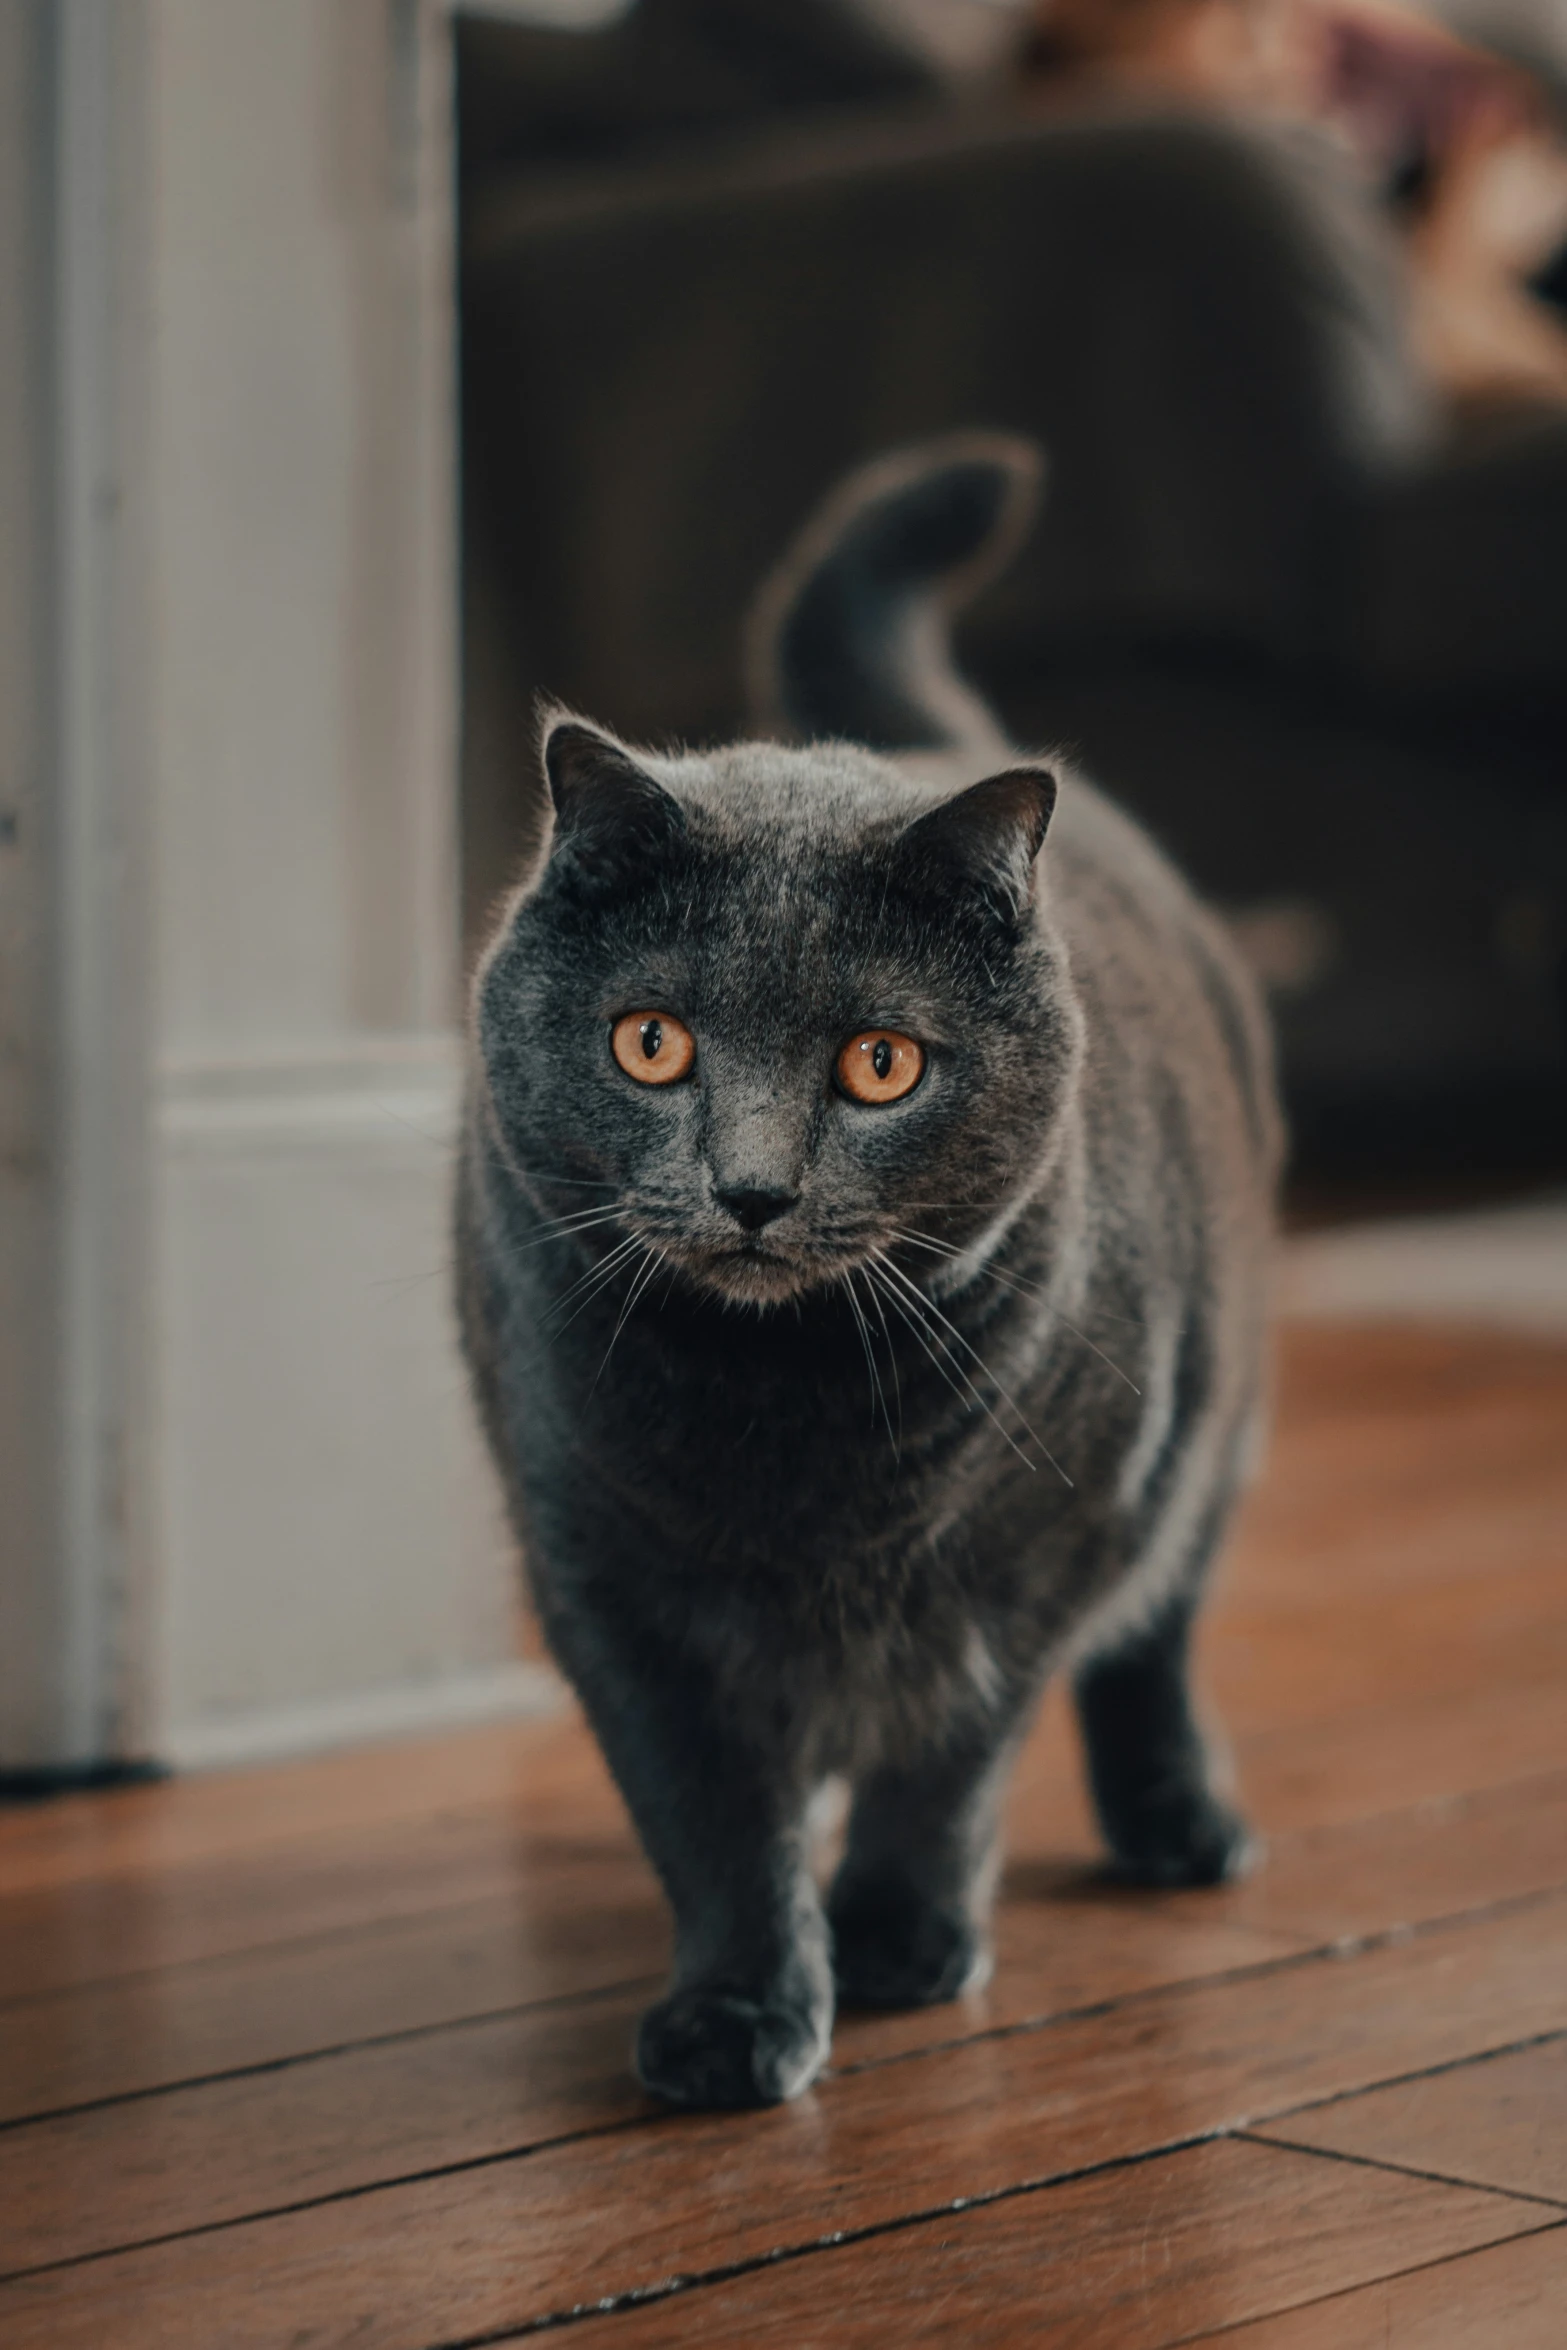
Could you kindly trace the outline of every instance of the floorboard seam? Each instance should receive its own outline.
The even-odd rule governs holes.
[[[1567,2197],[1545,2195],[1427,2168],[1416,2164],[1363,2154],[1346,2149],[1320,2146],[1275,2134],[1264,2125],[1239,2127],[1231,2133],[1237,2140],[1377,2171],[1392,2173],[1489,2196],[1507,2202],[1557,2212],[1567,2218]]]
[[[109,1884],[177,1881],[213,1866],[248,1869],[287,1854],[313,1859],[332,1841],[349,1842],[361,1837],[403,1838],[412,1830],[431,1831],[478,1824],[507,1814],[516,1821],[524,1807],[513,1797],[487,1796],[443,1810],[414,1814],[411,1819],[385,1815],[363,1828],[340,1824],[305,1832],[286,1831],[248,1846],[218,1845],[190,1857],[160,1863],[156,1860],[75,1870],[60,1879],[36,1878],[22,1886],[15,1897],[23,1901],[74,1888]],[[455,1903],[438,1900],[426,1907],[368,1915],[350,1924],[317,1928],[289,1940],[303,1943],[398,1924],[503,1897],[507,1885],[498,1880],[491,1892],[467,1895]],[[215,1963],[276,1947],[264,1940],[232,1950],[130,1970],[129,1974],[85,1978],[83,1989],[180,1966]],[[0,1995],[0,2007],[52,1994],[48,1988]],[[590,1861],[603,1857],[607,1847],[592,1847],[585,1855]],[[0,1875],[4,1872],[5,1854],[0,1847]],[[255,1766],[264,1777],[269,1766]],[[363,1845],[355,1842],[354,1849],[362,1855]],[[606,1836],[613,1825],[606,1820]]]
[[[1524,2036],[1471,2054],[1444,2059],[1391,2076],[1363,2087],[1334,2091],[1325,2096],[1294,2103],[1259,2117],[1268,2122],[1288,2119],[1296,2115],[1323,2110],[1382,2090],[1432,2078],[1567,2039],[1567,2030],[1555,2029]]]
[[[314,2049],[23,2114],[0,2118],[0,2134],[232,2081],[276,2074],[370,2049],[406,2043],[522,2015],[584,2005],[660,1985],[665,1977],[647,1974],[588,1993],[572,1993],[336,2043]],[[943,2052],[967,2044],[1089,2020],[1159,1995],[1197,1989],[1208,1983],[1241,1980],[1303,1962],[1354,1954],[1346,1945],[1337,1943],[1289,1947],[1268,1958],[1152,1984],[1098,2001],[1078,2004],[881,2057],[829,2069],[823,2079],[847,2079],[869,2070]],[[1460,1924],[1487,1912],[1457,1913],[1443,1924]],[[1551,1889],[1567,1899],[1567,1886]],[[1404,1936],[1409,1929],[1393,1929],[1395,1936]]]
[[[795,2244],[781,2246],[739,2261],[664,2279],[528,2319],[508,2321],[500,2328],[426,2344],[423,2350],[501,2350],[501,2346],[549,2330],[559,2330],[601,2315],[617,2314],[800,2260],[826,2254],[973,2210],[1170,2158],[1232,2135],[1225,2125],[1172,2140],[1162,2145],[987,2190]]]
[[[321,2047],[21,2114],[0,2117],[0,2134],[231,2081],[264,2077],[369,2049],[406,2043],[518,2015],[586,2004],[657,1984],[664,1978],[647,1974],[588,1993],[563,1993],[542,2001],[518,2003],[465,2016],[329,2044]],[[1419,1929],[1400,1925],[1379,1935],[1287,1948],[1272,1956],[1163,1983],[934,2042],[923,2047],[830,2069],[827,2078],[842,2078],[978,2041],[1051,2028],[1070,2022],[1091,2020],[1143,1999],[1221,1981],[1243,1980],[1291,1965],[1349,1955],[1387,1939],[1402,1938]],[[1491,1914],[1491,1904],[1451,1914],[1430,1923],[1438,1928],[1474,1921]],[[1523,1901],[1567,1896],[1567,1887],[1553,1887],[1541,1894],[1513,1897]]]
[[[436,1925],[441,1919],[456,1923],[474,1912],[516,1906],[516,1893],[500,1889],[453,1902],[369,1917],[352,1924],[319,1928],[300,1934],[136,1967],[113,1973],[0,1994],[0,2023],[14,2012],[48,2003],[102,1994],[158,1978],[211,1973],[360,1940],[371,1941],[379,1937]],[[11,1897],[0,1892],[0,1927],[4,1924],[4,1903]],[[148,1873],[160,1886],[167,1879],[157,1871]],[[24,1901],[30,1896],[25,1892],[14,1898]]]
[[[989,2027],[912,2049],[835,2068],[829,2077],[845,2079],[951,2050],[959,2046],[994,2041],[1098,2017],[1160,1997],[1189,1997],[1209,1984],[1254,1981],[1298,1967],[1343,1963],[1372,1952],[1567,1900],[1567,1888],[1555,1886],[1411,1923],[1401,1923],[1361,1935],[1345,1935],[1306,1948],[1240,1964],[1052,2014]]]
[[[449,2163],[375,2179],[325,2193],[193,2225],[0,2274],[0,2287],[140,2253],[356,2201],[375,2193],[451,2178],[555,2151],[560,2148],[647,2127],[670,2119],[666,2112],[650,2112],[532,2141]]]
[[[798,2244],[782,2247],[746,2260],[634,2288],[496,2330],[430,2343],[423,2350],[505,2350],[503,2346],[549,2330],[560,2330],[595,2317],[620,2314],[800,2260],[816,2257],[963,2213],[1175,2157],[1210,2143],[1246,2137],[1249,2133],[1217,2128],[1124,2156],[1047,2175]],[[1501,2242],[1517,2242],[1567,2224],[1567,2214],[1557,2217],[1555,2206],[1539,2206],[1553,2214],[1535,2227],[1521,2229]],[[1524,2203],[1527,2199],[1502,2194],[1497,2200]],[[1175,2338],[1160,2350],[1175,2350]],[[1470,2249],[1444,2258],[1465,2257]]]
[[[1201,2334],[1169,2337],[1156,2350],[1200,2350],[1203,2344],[1222,2341],[1275,2315],[1289,2314],[1302,2309],[1319,2308],[1415,2276],[1522,2244],[1567,2228],[1567,2215],[1487,2245],[1466,2247],[1371,2278],[1296,2302],[1280,2305],[1279,2310],[1257,2313],[1205,2331]],[[1499,2343],[1494,2350],[1505,2350]]]
[[[515,1896],[502,1889],[424,1908],[370,1916],[352,1923],[188,1958],[165,1961],[105,1975],[94,1975],[66,1985],[46,1984],[30,1990],[0,1993],[0,2021],[14,2010],[147,1981],[155,1977],[241,1966],[274,1955],[291,1955],[362,1937],[371,1938],[504,1903]],[[1432,1810],[1460,1812],[1472,1804],[1492,1801],[1567,1777],[1567,1768],[1559,1766],[1527,1771],[1513,1778],[1430,1797],[1350,1819],[1308,1823],[1277,1831],[1267,1840],[1276,1851],[1316,1839],[1360,1832]],[[172,1870],[110,1871],[109,1882],[130,1874],[159,1878],[180,1874],[180,1863]],[[89,1872],[71,1883],[95,1885],[105,1880]],[[1333,1715],[1306,1727],[1329,1727],[1339,1716]],[[15,1897],[24,1901],[32,1897],[33,1887]],[[1253,1734],[1267,1739],[1282,1733],[1264,1732]],[[194,1869],[205,1865],[198,1861],[182,1865]],[[0,1923],[6,1896],[0,1893]]]
[[[1495,1915],[1544,1904],[1556,1895],[1529,1896],[1463,1913],[1417,1928],[1398,1927],[1381,1934],[1321,1946],[1315,1950],[1291,1954],[1128,1994],[1121,1998],[1062,2011],[1055,2015],[997,2027],[827,2072],[822,2084],[851,2080],[865,2073],[994,2040],[1054,2029],[1070,2023],[1096,2020],[1109,2013],[1161,1997],[1182,1997],[1211,1984],[1259,1979],[1307,1963],[1340,1963],[1374,1948],[1399,1945],[1419,1933],[1451,1929]],[[0,2275],[0,2285],[180,2242],[331,2206],[380,2192],[524,2160],[571,2144],[661,2124],[672,2118],[665,2112],[655,2110],[446,2163],[358,2183],[329,2193],[112,2246]],[[1127,2163],[1152,2159],[1183,2146],[1263,2126],[1294,2113],[1320,2108],[1409,2080],[1422,2078],[1567,2036],[1567,2032],[1550,2032],[1467,2054],[1407,2074],[1376,2079],[1322,2098],[1228,2120],[1187,2139],[1111,2159],[1090,2169],[1119,2167]],[[253,2070],[262,2073],[288,2070],[309,2059],[286,2059]],[[29,2117],[29,2122],[64,2118],[99,2107],[65,2108],[61,2114]],[[173,2088],[102,2101],[107,2106],[173,2092]],[[1053,2176],[998,2193],[1026,2192],[1059,2181]],[[17,2121],[0,2127],[18,2129],[28,2126],[28,2121]],[[956,2209],[975,2198],[937,2207]],[[539,2322],[566,2322],[566,2315]],[[348,2043],[346,2053],[357,2046],[377,2043]],[[451,2027],[427,2027],[429,2032]]]
[[[229,2082],[278,2074],[361,2051],[400,2045],[527,2015],[546,2015],[559,2009],[581,2009],[633,1993],[654,1990],[666,1979],[661,1975],[647,1975],[608,1985],[592,1991],[561,1994],[326,2045],[313,2049],[212,2072],[183,2076],[175,2080],[29,2113],[0,2117],[0,2134]]]

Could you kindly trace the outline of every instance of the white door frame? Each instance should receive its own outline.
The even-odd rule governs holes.
[[[148,1168],[146,1124],[149,972],[145,659],[137,578],[144,510],[136,468],[142,388],[145,157],[138,138],[145,25],[139,0],[61,0],[54,8],[8,0],[0,23],[9,174],[4,278],[13,382],[4,405],[7,541],[5,873],[0,877],[5,1031],[0,1067],[0,1527],[0,1768],[11,1774],[75,1773],[145,1752],[151,1703],[150,1430],[146,1414]]]
[[[0,702],[0,1775],[65,1779],[152,1762],[220,1761],[533,1705],[542,1683],[516,1660],[511,1560],[470,1421],[446,1303],[446,1195],[457,1076],[455,545],[449,33],[441,0],[0,0],[0,215],[0,316],[7,368],[30,356],[0,408]]]

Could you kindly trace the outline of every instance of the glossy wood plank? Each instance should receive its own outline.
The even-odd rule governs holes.
[[[1567,1563],[1559,1537],[1554,1556],[1524,1567],[1430,1585],[1413,1598],[1408,1592],[1361,1597],[1342,1584],[1330,1604],[1227,1613],[1205,1644],[1206,1675],[1222,1720],[1236,1738],[1370,1705],[1455,1693],[1478,1684],[1494,1687],[1567,1680]]]
[[[664,1911],[644,1864],[629,1850],[565,1861],[500,1900],[202,1965],[169,1969],[0,2011],[0,2118],[13,2118],[555,1998],[662,1971],[668,1947]],[[1276,1839],[1266,1870],[1250,1886],[1188,1896],[1118,1892],[1095,1879],[1090,1861],[1016,1861],[1002,1918],[1000,1974],[992,1992],[961,2011],[981,2025],[1251,1960],[1295,1944],[1379,1931],[1531,1891],[1567,1879],[1567,1779],[1547,1779],[1454,1805],[1432,1804],[1343,1830]],[[1044,1905],[1036,1920],[1013,1919],[1022,1904]]]
[[[1312,1945],[1444,1918],[1567,1884],[1567,1771],[1463,1797],[1436,1800],[1327,1828],[1286,1831],[1272,1837],[1261,1867],[1243,1884],[1158,1897],[1169,1918],[1252,1926]],[[1102,1863],[1089,1844],[1075,1857],[1054,1854],[1025,1814],[1015,1818],[1004,1887],[1012,1900],[1119,1902],[1126,1915],[1150,1898],[1133,1888],[1116,1895],[1101,1884]]]
[[[431,2027],[622,1982],[628,1962],[657,1977],[665,1963],[667,1935],[658,1896],[629,1858],[556,1875],[538,1909],[521,1899],[295,1952],[158,1974],[0,2015],[0,2091],[8,2118]],[[1249,1964],[1302,1944],[1377,1932],[1529,1892],[1567,1880],[1567,1780],[1557,1780],[1279,1842],[1259,1880],[1215,1893],[1155,1895],[1120,1889],[1071,1866],[1015,1866],[999,1916],[997,1973],[985,1990],[950,2008],[845,2024],[858,2061]],[[16,2177],[40,2210],[46,2186],[99,2167],[115,2184],[100,2205],[66,2215],[62,2246],[127,2242],[243,2209],[246,2191],[262,2209],[288,2197],[271,2171],[247,2188],[223,2171],[228,2117],[246,2107],[226,2088],[160,2113],[92,2117],[0,2144],[0,2212]],[[344,2121],[335,2143],[338,2187],[421,2167],[400,2154],[395,2050],[345,2057],[269,2083],[245,2123],[246,2148],[267,2163],[297,2125],[324,2164],[323,2131],[335,2111]],[[461,2160],[567,2125],[538,2120],[508,2072],[505,2104],[456,2090],[448,2138],[422,2161]],[[385,2099],[359,2144],[360,2091],[336,2082],[381,2081]],[[138,2201],[134,2218],[120,2208],[132,2149]],[[200,2111],[210,2112],[213,2147],[195,2159]],[[467,2060],[459,2050],[452,2076],[461,2085]]]
[[[547,1815],[534,1824],[555,1831],[566,1808],[580,1830],[592,1805],[593,1776],[576,1738],[574,1717],[566,1708],[557,1716],[360,1748],[250,1769],[204,1773],[144,1786],[81,1794],[56,1803],[0,1806],[0,1893],[10,1895],[85,1878],[99,1880],[173,1871],[214,1858],[226,1862],[342,1832],[367,1835],[391,1826],[406,1832],[431,1819],[505,1807],[546,1790]]]
[[[1260,1592],[1271,1600],[1311,1599],[1321,1591],[1323,1561],[1332,1561],[1336,1579],[1361,1592],[1408,1588],[1560,1553],[1560,1527],[1567,1509],[1567,1465],[1560,1438],[1567,1379],[1567,1347],[1475,1331],[1295,1329],[1282,1349],[1279,1412],[1265,1480],[1243,1516],[1234,1595],[1243,1606]]]
[[[307,1938],[422,1918],[487,1899],[527,1898],[542,1865],[630,1850],[629,1832],[587,1737],[575,1719],[561,1727],[546,1763],[503,1800],[411,1822],[269,1840],[256,1850],[157,1868],[150,1862],[99,1881],[86,1874],[8,1897],[0,1890],[0,2003],[150,1970],[272,1949]],[[1448,1794],[1567,1764],[1567,1707],[1556,1684],[1543,1679],[1363,1707],[1236,1740],[1241,1787],[1261,1823],[1272,1828],[1358,1818],[1432,1794]],[[1085,1860],[1096,1850],[1072,1730],[1057,1702],[1021,1766],[1012,1819],[1013,1848]],[[71,1804],[30,1815],[70,1823]]]
[[[1440,2174],[1567,2204],[1567,2039],[1532,2046],[1398,2084],[1289,2118],[1269,2134],[1277,2139]]]
[[[1456,1799],[1440,1799],[1358,1822],[1276,1836],[1261,1870],[1247,1884],[1224,1893],[1224,1915],[1318,1943],[1419,1924],[1567,1885],[1567,1771]]]
[[[407,1917],[505,1894],[557,1860],[631,1847],[622,1805],[574,1709],[549,1721],[258,1770],[0,1811],[11,1839],[0,1857],[0,2003],[53,1990]]]
[[[1567,1772],[1567,1701],[1560,1680],[1546,1678],[1486,1683],[1438,1694],[1329,1707],[1322,1717],[1248,1732],[1227,1740],[1238,1792],[1251,1818],[1272,1838],[1411,1814],[1425,1806],[1493,1791],[1504,1802],[1508,1787]],[[1007,1851],[1020,1864],[1097,1861],[1103,1852],[1083,1784],[1077,1734],[1062,1690],[1052,1689],[1017,1767],[1007,1811]]]
[[[1229,1741],[1234,1779],[1248,1814],[1272,1841],[1307,1833],[1412,1815],[1425,1808],[1489,1793],[1505,1804],[1510,1789],[1567,1772],[1567,1699],[1559,1682],[1550,1678],[1332,1710],[1320,1720],[1250,1733]],[[1103,1851],[1082,1783],[1076,1734],[1061,1692],[1049,1692],[1042,1719],[1021,1756],[1007,1810],[1007,1851],[1021,1865],[1097,1862]]]
[[[1295,1328],[1282,1348],[1278,1422],[1266,1478],[1249,1506],[1222,1585],[1207,1650],[1211,1681],[1227,1723],[1239,1738],[1371,1702],[1383,1706],[1442,1690],[1538,1681],[1560,1671],[1559,1643],[1567,1611],[1567,1446],[1567,1347],[1503,1335],[1439,1330]]]
[[[1306,1438],[1313,1432],[1408,1415],[1422,1425],[1454,1406],[1465,1416],[1484,1412],[1496,1397],[1505,1395],[1510,1416],[1516,1395],[1532,1391],[1547,1398],[1558,1389],[1567,1359],[1567,1342],[1548,1335],[1515,1331],[1473,1320],[1446,1323],[1424,1319],[1402,1321],[1380,1318],[1369,1322],[1284,1320],[1277,1328],[1276,1400],[1279,1425]]]
[[[70,1984],[102,1983],[154,1968],[257,1951],[385,1920],[407,1919],[525,1890],[553,1865],[630,1848],[622,1819],[552,1829],[547,1823],[552,1788],[546,1778],[538,1787],[538,1806],[507,1802],[415,1822],[299,1837],[241,1855],[33,1890],[0,1901],[0,2001],[52,1992]],[[588,1744],[574,1724],[573,1746],[588,1754]]]
[[[647,1870],[626,1839],[621,1846],[518,1858],[514,1889],[490,1902],[449,1909],[74,1990],[0,2012],[0,2119],[62,2107],[560,1996],[660,1972],[668,1949],[663,1910]],[[1567,1781],[1543,1781],[1456,1806],[1428,1805],[1342,1831],[1276,1839],[1267,1869],[1249,1886],[1182,1897],[1113,1892],[1098,1881],[1095,1842],[1059,1844],[1061,1807],[1036,1806],[1013,1817],[1014,1853],[997,1985],[973,2013],[981,2024],[1267,1954],[1271,1950],[1448,1914],[1567,1879]],[[1047,1905],[1034,1928],[1009,1922],[1016,1902]],[[1095,1959],[1094,1918],[1103,1920],[1106,1960]],[[1024,1975],[1042,1969],[1033,2004]]]
[[[1402,1491],[1397,1446],[1380,1445],[1362,1483],[1342,1478],[1342,1464],[1325,1442],[1297,1501],[1289,1493],[1292,1446],[1282,1442],[1266,1483],[1242,1516],[1228,1594],[1236,1610],[1318,1604],[1323,1597],[1322,1560],[1331,1556],[1340,1586],[1371,1599],[1552,1561],[1559,1549],[1559,1529],[1567,1502],[1567,1473],[1559,1463],[1561,1396],[1552,1396],[1548,1432],[1542,1428],[1529,1446],[1500,1440],[1517,1430],[1464,1427],[1438,1459],[1425,1459],[1426,1434],[1408,1480],[1419,1492]]]
[[[290,2066],[0,2132],[0,2273],[84,2254],[505,2152],[652,2110],[638,2093],[629,2065],[634,2020],[653,1986],[583,2007],[567,2003],[333,2054]],[[1287,1946],[1264,1934],[1170,1916],[1158,1899],[1137,1909],[1110,1890],[1053,1908],[1011,1904],[1000,1917],[997,1972],[983,1993],[949,2007],[841,2022],[835,2047],[857,2063],[1269,1960]],[[102,2182],[90,2201],[72,2191],[87,2176]],[[639,1942],[629,1929],[619,1945],[622,1967]],[[662,1953],[663,1934],[643,1932],[640,1947]]]
[[[951,2203],[1264,2119],[1271,2113],[1540,2032],[1567,2030],[1567,1900],[1556,1899],[1499,1919],[1395,1942],[1342,1959],[1287,1962],[1247,1979],[1162,1993],[1048,2029],[1001,2035],[838,2076],[798,2104],[759,2115],[664,2120],[158,2247],[134,2251],[0,2287],[0,2334],[10,2350],[152,2350],[255,2350],[355,2342],[356,2350],[411,2350],[522,2324],[553,2311]]]
[[[336,1760],[286,1769],[281,1800],[253,1803],[266,1831],[243,1819],[234,1851],[221,1846],[222,1808],[197,1807],[172,1832],[173,1858],[159,1858],[153,1824],[159,1802],[182,1803],[185,1786],[125,1791],[141,1822],[134,1834],[104,1831],[113,1850],[99,1874],[88,1863],[97,1830],[77,1834],[78,1802],[101,1817],[109,1798],[87,1797],[26,1811],[26,1849],[0,1866],[0,2014],[8,2003],[145,1972],[283,1949],[285,1944],[421,1919],[490,1899],[544,1907],[549,1872],[620,1861],[641,1867],[624,1809],[581,1718],[573,1713],[514,1745],[493,1744],[494,1781],[484,1801],[470,1799],[483,1780],[479,1763],[459,1774],[469,1800],[396,1818],[395,1799],[409,1792],[404,1756],[388,1763],[395,1809],[389,1818],[369,1800],[374,1787],[327,1788],[329,1825],[319,1823],[311,1773],[337,1769]],[[1028,1789],[1030,1812],[1056,1849],[1087,1850],[1091,1843],[1071,1736],[1051,1720],[1049,1758]],[[70,1851],[70,1866],[52,1877],[38,1831],[53,1820]],[[353,1817],[360,1798],[369,1818]]]
[[[1331,2163],[1255,2163],[1242,2143],[1225,2141],[953,2214],[584,2324],[584,2350],[674,2350],[687,2344],[719,2350],[795,2350],[825,2342],[840,2350],[882,2350],[889,2344],[982,2350],[1149,2350],[1379,2276],[1392,2264],[1436,2259],[1540,2225],[1539,2207]]]
[[[10,2121],[482,2016],[663,1975],[670,1940],[665,1907],[639,1857],[627,1850],[540,1872],[496,1900],[209,1962],[166,1968],[0,2008],[0,2120]]]
[[[1567,2225],[1551,2231],[1425,2267],[1380,2283],[1202,2340],[1203,2350],[1297,2350],[1561,2350],[1567,2301]]]
[[[489,2158],[652,2112],[630,2072],[634,2022],[646,1995],[621,1993],[411,2038],[0,2133],[0,2276],[300,2204],[370,2184]],[[75,2192],[85,2178],[96,2182],[90,2199]]]
[[[1252,1733],[1235,1741],[1239,1782],[1255,1815],[1270,1831],[1334,1825],[1567,1769],[1567,1700],[1559,1683],[1544,1679],[1513,1684],[1480,1685],[1393,1702],[1372,1702],[1327,1715],[1319,1721]]]

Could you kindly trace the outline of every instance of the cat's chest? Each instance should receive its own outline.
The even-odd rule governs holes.
[[[773,1330],[718,1313],[682,1319],[654,1314],[559,1344],[550,1355],[547,1391],[525,1386],[514,1399],[516,1438],[530,1486],[551,1522],[586,1544],[651,1548],[688,1576],[796,1593],[831,1589],[873,1618],[904,1595],[962,1580],[982,1530],[1011,1514],[1040,1531],[1063,1495],[1047,1465],[1027,1460],[976,1397],[919,1349],[901,1354],[884,1341],[869,1361],[853,1330],[812,1329],[781,1316]]]
[[[895,1551],[917,1540],[929,1519],[931,1499],[964,1441],[961,1421],[938,1410],[901,1424],[894,1406],[889,1425],[878,1410],[864,1368],[828,1357],[772,1363],[745,1356],[681,1360],[651,1346],[641,1361],[633,1345],[589,1395],[566,1407],[574,1453],[588,1473],[617,1486],[675,1534],[688,1556],[842,1555],[851,1550]]]

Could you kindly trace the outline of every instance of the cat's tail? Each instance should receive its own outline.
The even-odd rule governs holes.
[[[798,739],[845,738],[884,751],[938,750],[996,739],[995,719],[953,666],[950,631],[953,614],[1007,564],[1033,521],[1044,463],[1033,443],[1000,433],[967,430],[879,458],[842,481],[801,531],[760,592],[747,631],[747,675],[754,720],[760,729]]]

